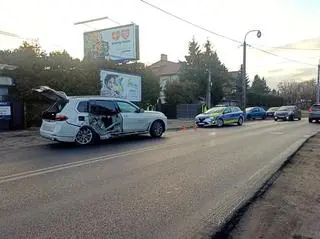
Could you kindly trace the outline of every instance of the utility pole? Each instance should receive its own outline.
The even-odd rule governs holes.
[[[257,32],[257,38],[260,38],[261,36],[261,31],[259,30],[251,30],[247,32],[244,38],[243,49],[243,68],[242,73],[243,73],[242,77],[243,97],[243,111],[246,116],[245,108],[246,110],[246,95],[247,87],[246,70],[246,46],[247,48],[246,39],[247,35],[252,32]],[[246,117],[245,118],[246,120]]]
[[[318,73],[317,80],[316,99],[316,103],[318,104],[320,103],[319,99],[320,95],[319,97],[320,93],[320,61],[319,59],[318,68]]]
[[[242,105],[243,110],[245,113],[246,105],[246,95],[247,87],[246,70],[246,42],[244,39],[243,52],[243,57],[242,74]]]
[[[207,95],[207,106],[209,110],[211,107],[211,71],[209,68],[208,73],[208,80]]]

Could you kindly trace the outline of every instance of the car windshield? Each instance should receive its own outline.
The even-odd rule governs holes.
[[[269,108],[268,111],[275,111],[279,109],[279,107],[271,107],[273,108]]]
[[[213,108],[212,108],[205,112],[205,114],[219,113],[223,113],[223,111],[227,108],[223,107],[215,107]]]
[[[250,108],[246,108],[247,113],[248,112],[253,110],[255,108],[253,107],[248,107]]]
[[[294,109],[294,106],[283,106],[279,108],[279,111],[289,111]]]

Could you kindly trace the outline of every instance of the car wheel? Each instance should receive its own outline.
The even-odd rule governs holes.
[[[75,142],[80,145],[86,145],[94,143],[95,137],[96,137],[95,133],[91,128],[87,127],[84,127],[80,128],[75,138]]]
[[[222,127],[224,123],[222,119],[218,119],[217,121],[217,125],[218,127]]]
[[[290,121],[294,121],[294,116],[290,116],[289,119]]]
[[[237,124],[240,126],[243,124],[243,118],[241,117],[239,117]]]
[[[164,126],[162,122],[158,120],[156,121],[152,124],[152,125],[150,129],[150,135],[153,137],[161,137],[164,131]]]
[[[249,115],[247,115],[247,120],[251,120],[251,116]]]
[[[313,120],[309,118],[309,123],[312,123],[313,121]]]
[[[274,121],[278,121],[278,119],[276,118],[274,118]]]
[[[261,118],[264,120],[266,120],[266,115],[265,115]]]
[[[301,117],[299,117],[298,119],[300,122],[301,118]]]

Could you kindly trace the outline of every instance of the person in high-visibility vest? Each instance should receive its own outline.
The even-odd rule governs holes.
[[[202,107],[202,113],[206,112],[208,109],[206,104],[203,104]]]

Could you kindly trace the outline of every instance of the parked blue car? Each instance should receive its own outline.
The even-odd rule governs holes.
[[[222,127],[223,125],[230,124],[235,124],[242,125],[244,120],[244,115],[240,108],[235,106],[223,107],[219,106],[221,107],[215,107],[210,109],[204,113],[200,114],[195,117],[195,122],[198,127],[214,126]]]
[[[266,119],[266,112],[263,108],[259,107],[249,107],[251,108],[246,108],[246,116],[248,120],[253,119]]]

